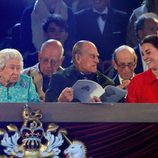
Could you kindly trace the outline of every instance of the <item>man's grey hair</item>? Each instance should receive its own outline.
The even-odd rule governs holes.
[[[64,49],[62,43],[59,41],[54,39],[50,39],[44,42],[43,43],[42,45],[39,53],[42,53],[45,48],[49,45],[55,45],[61,48],[61,59],[64,55]]]
[[[131,51],[132,56],[133,54],[134,60],[136,63],[137,61],[137,56],[134,50],[134,49],[129,46],[125,45],[122,45],[120,46],[114,50],[114,53],[112,55],[112,61],[113,59],[116,63],[117,61],[117,53],[118,53],[123,50],[125,49],[129,51],[130,53]]]
[[[23,58],[21,54],[18,50],[10,48],[6,48],[8,49],[4,49],[0,51],[0,70],[3,70],[9,60],[16,59],[14,60],[19,60],[21,64],[21,69],[23,69]]]
[[[77,42],[76,42],[73,47],[72,50],[72,60],[74,64],[75,62],[75,58],[76,54],[82,54],[82,49],[85,44],[90,44],[94,46],[95,47],[96,47],[95,44],[87,40],[81,40]]]

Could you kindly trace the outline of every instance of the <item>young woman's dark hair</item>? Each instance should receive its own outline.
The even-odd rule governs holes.
[[[153,45],[154,47],[158,49],[158,35],[150,35],[146,36],[142,41],[141,44],[142,45],[145,43],[149,43]]]

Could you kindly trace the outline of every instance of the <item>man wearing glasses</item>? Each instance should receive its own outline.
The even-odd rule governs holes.
[[[113,54],[113,58],[112,63],[113,61],[113,66],[117,73],[113,79],[115,83],[115,85],[121,88],[126,89],[131,80],[134,76],[135,75],[134,71],[136,67],[137,63],[137,57],[135,52],[134,49],[128,46],[124,45],[122,45],[115,50]]]
[[[45,101],[45,91],[47,90],[50,78],[52,74],[61,69],[62,69],[61,65],[64,58],[63,56],[64,50],[62,44],[58,40],[50,39],[43,43],[40,51],[38,54],[38,58],[39,62],[37,64],[32,67],[31,67],[24,69],[23,73],[28,75],[32,77],[37,91],[41,100],[44,101]]]

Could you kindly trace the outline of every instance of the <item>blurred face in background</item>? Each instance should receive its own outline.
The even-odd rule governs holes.
[[[50,23],[48,27],[47,32],[45,32],[45,35],[47,39],[55,39],[59,41],[64,45],[64,43],[67,39],[68,38],[68,34],[66,30],[64,30],[66,29],[59,26],[52,22],[53,23]]]
[[[138,33],[140,40],[143,40],[145,36],[154,34],[158,34],[158,20],[156,19],[146,19],[144,23],[144,27],[140,30],[139,29]]]

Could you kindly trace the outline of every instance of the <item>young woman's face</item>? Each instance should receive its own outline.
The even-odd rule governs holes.
[[[158,70],[158,49],[154,47],[151,43],[144,43],[142,46],[143,59],[149,68],[153,70]]]

